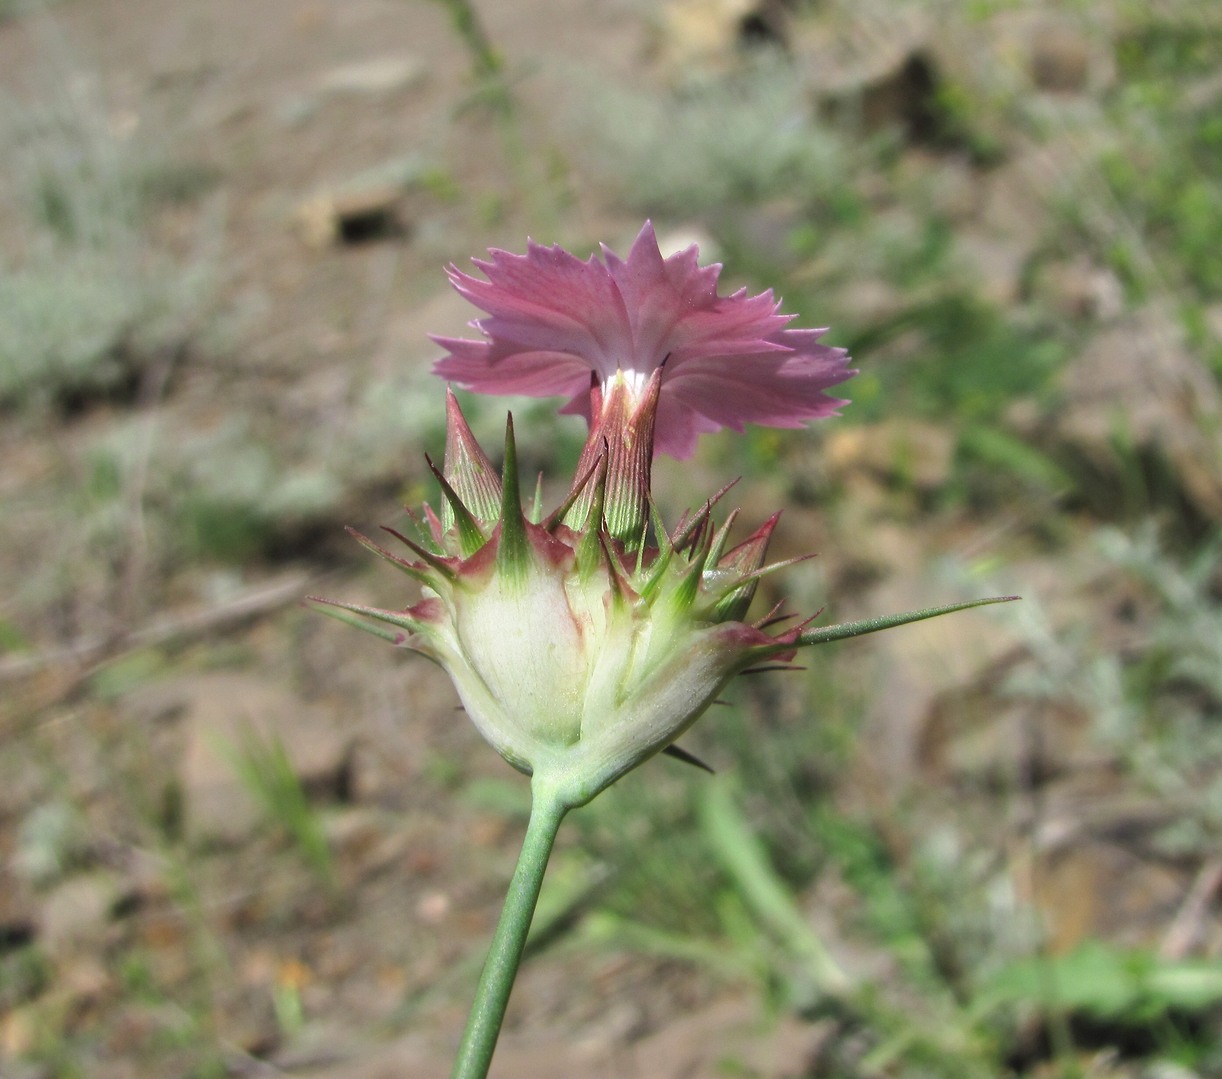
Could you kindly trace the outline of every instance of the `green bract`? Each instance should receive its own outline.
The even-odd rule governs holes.
[[[644,527],[635,543],[613,537],[606,524],[607,452],[596,458],[555,513],[540,522],[528,520],[520,507],[512,424],[507,427],[504,471],[499,478],[470,431],[454,398],[449,396],[446,466],[438,476],[446,500],[442,516],[425,511],[430,527],[414,539],[392,531],[411,557],[403,557],[354,532],[359,541],[424,586],[421,601],[400,611],[320,601],[359,618],[364,627],[432,658],[448,671],[471,718],[491,744],[516,768],[554,783],[568,806],[583,804],[629,769],[667,746],[707,708],[729,679],[760,660],[791,656],[800,631],[794,628],[776,637],[740,620],[751,600],[776,516],[743,542],[727,550],[730,521],[719,530],[710,523],[713,500],[669,534],[655,521],[651,543]]]
[[[542,782],[569,808],[584,804],[630,769],[669,746],[709,705],[732,677],[764,661],[787,664],[798,647],[842,639],[997,600],[976,601],[810,630],[804,622],[772,635],[764,630],[788,619],[769,616],[755,623],[742,622],[760,576],[790,563],[762,566],[776,514],[739,545],[726,549],[734,512],[720,529],[713,526],[710,512],[725,490],[668,533],[656,518],[633,539],[613,535],[607,521],[642,520],[648,501],[648,475],[618,484],[616,512],[608,507],[608,474],[615,472],[615,443],[632,424],[593,431],[582,462],[590,462],[560,507],[544,520],[529,520],[521,509],[512,421],[507,426],[503,472],[498,476],[449,393],[446,467],[435,473],[445,499],[440,516],[425,506],[426,523],[415,540],[388,528],[412,557],[403,557],[350,529],[357,540],[422,585],[420,601],[399,611],[318,599],[324,610],[437,661],[448,672],[470,717],[488,741],[515,767]],[[624,454],[647,471],[648,454]]]

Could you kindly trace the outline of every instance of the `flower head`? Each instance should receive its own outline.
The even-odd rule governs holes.
[[[488,315],[471,323],[484,339],[434,338],[450,353],[435,365],[436,374],[479,393],[570,397],[563,412],[582,414],[595,426],[590,380],[600,387],[602,408],[622,408],[621,393],[630,404],[645,397],[651,377],[662,371],[650,450],[684,459],[693,453],[699,435],[726,427],[741,432],[745,423],[787,428],[834,413],[843,402],[824,391],[852,376],[846,351],[818,343],[824,330],[790,329],[770,290],[751,297],[742,289],[728,296],[718,296],[719,265],[699,266],[696,245],[663,259],[651,224],[646,222],[624,260],[603,246],[601,256],[583,261],[559,247],[529,243],[525,256],[493,249],[488,260],[474,260],[484,279],[451,267],[448,273],[457,291]]]
[[[504,472],[497,478],[450,394],[446,464],[437,475],[446,501],[443,514],[425,513],[430,526],[414,539],[394,532],[411,557],[403,557],[354,532],[359,541],[424,586],[421,601],[399,610],[321,601],[331,608],[394,628],[380,635],[432,658],[449,672],[470,717],[499,752],[519,770],[548,776],[570,804],[581,804],[644,758],[667,747],[705,709],[732,676],[763,659],[790,657],[801,627],[774,636],[741,620],[754,592],[776,516],[735,547],[728,544],[729,523],[718,531],[710,523],[711,502],[672,532],[660,531],[658,545],[630,554],[601,524],[607,459],[599,460],[582,485],[595,491],[591,527],[576,530],[563,524],[564,505],[543,521],[529,521],[520,509],[512,425],[507,430]]]
[[[734,676],[760,664],[786,666],[798,648],[932,615],[933,611],[816,630],[770,613],[756,623],[744,620],[759,578],[785,564],[763,565],[778,513],[735,547],[728,540],[735,513],[718,529],[711,522],[716,496],[669,532],[656,523],[656,543],[631,550],[609,533],[604,515],[607,451],[547,518],[528,520],[520,505],[512,422],[507,428],[504,470],[497,476],[450,394],[445,467],[435,472],[445,500],[442,514],[428,511],[415,539],[389,529],[411,557],[403,557],[354,532],[360,542],[423,586],[421,600],[402,608],[379,608],[322,600],[323,609],[437,661],[449,674],[468,713],[485,738],[514,766],[543,780],[566,806],[582,805],[635,765],[668,747],[699,717]],[[568,508],[588,489],[592,505],[580,529],[564,524]]]

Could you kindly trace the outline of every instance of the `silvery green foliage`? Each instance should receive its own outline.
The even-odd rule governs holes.
[[[37,887],[44,887],[53,883],[72,867],[81,857],[84,849],[86,833],[82,820],[76,810],[64,801],[51,800],[36,806],[21,821],[11,864],[13,870],[19,878]]]
[[[1150,647],[1166,654],[1169,663],[1168,676],[1194,684],[1207,692],[1215,702],[1222,703],[1222,611],[1215,590],[1222,553],[1222,542],[1216,539],[1206,543],[1186,561],[1178,562],[1163,551],[1154,528],[1148,525],[1133,536],[1115,530],[1105,530],[1099,537],[1099,547],[1108,560],[1143,581],[1158,598],[1161,616],[1155,625],[1150,641]]]
[[[808,199],[844,184],[851,173],[852,152],[843,138],[813,121],[811,100],[795,74],[775,59],[731,79],[706,76],[669,91],[612,89],[602,85],[585,95],[582,131],[598,130],[600,143],[593,150],[607,157],[606,175],[616,178],[627,201],[656,213],[666,211],[681,215],[780,196]]]
[[[1206,543],[1190,557],[1177,558],[1165,549],[1154,524],[1130,533],[1108,528],[1097,534],[1096,546],[1110,579],[1127,576],[1138,586],[1135,612],[1121,645],[1102,638],[1099,621],[1058,627],[1035,599],[1029,599],[1014,616],[1031,658],[1007,680],[1006,690],[1023,698],[1072,701],[1092,718],[1095,735],[1149,792],[1176,810],[1176,820],[1159,834],[1162,845],[1181,851],[1215,846],[1222,827],[1222,725],[1217,718],[1222,705],[1222,607],[1216,591],[1222,553],[1217,541]]]
[[[80,393],[105,392],[121,386],[151,364],[170,360],[199,332],[211,308],[216,244],[221,229],[214,213],[205,214],[194,250],[175,255],[159,247],[150,227],[154,204],[198,185],[170,164],[162,148],[138,130],[123,131],[100,103],[97,87],[77,72],[60,41],[47,40],[47,70],[54,73],[43,98],[31,104],[0,97],[0,140],[6,147],[6,167],[0,179],[0,196],[16,217],[5,230],[10,245],[0,255],[0,400],[19,403]]]

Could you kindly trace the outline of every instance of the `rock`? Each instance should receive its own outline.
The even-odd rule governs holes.
[[[300,202],[294,212],[293,221],[302,240],[312,248],[324,248],[339,243],[358,243],[378,239],[401,237],[408,231],[401,217],[402,197],[432,171],[432,164],[415,154],[407,154],[384,162],[319,191]]]
[[[863,278],[851,278],[842,284],[835,296],[835,310],[839,312],[841,320],[847,325],[870,326],[896,318],[906,309],[906,300],[901,290],[878,277],[872,276]]]
[[[871,694],[862,761],[872,787],[879,783],[892,797],[895,791],[920,780],[922,763],[945,768],[944,776],[980,764],[990,768],[995,760],[987,753],[987,738],[978,729],[989,722],[978,709],[957,709],[954,701],[970,698],[978,686],[987,688],[1020,642],[1013,620],[993,608],[936,618],[870,637],[869,669],[878,675]],[[910,610],[970,598],[961,587],[953,594],[922,576],[919,566],[929,556],[915,543],[909,529],[906,556],[915,567],[876,586],[863,601],[860,609],[874,613]],[[943,726],[970,739],[973,745],[949,752],[938,741]],[[860,616],[857,611],[837,611],[838,621]],[[930,722],[941,713],[944,717],[931,733]],[[937,771],[928,778],[939,779]]]
[[[1140,455],[1161,459],[1190,504],[1207,520],[1222,521],[1222,395],[1213,376],[1185,347],[1181,325],[1173,312],[1152,305],[1113,324],[1095,336],[1065,371],[1062,381],[1065,403],[1053,422],[1051,437],[1061,443],[1062,456],[1080,473],[1084,464],[1106,480],[1126,481],[1118,474],[1136,462],[1117,459],[1117,438],[1124,440]]]
[[[885,19],[866,14],[848,21],[807,18],[794,22],[790,47],[807,88],[820,108],[829,115],[853,117],[866,132],[899,126],[910,141],[921,142],[937,137],[937,65],[930,50],[935,28],[924,14],[911,7],[889,12]]]
[[[299,235],[307,246],[321,249],[340,243],[352,243],[401,234],[404,230],[396,215],[402,192],[393,185],[378,185],[363,190],[323,193],[310,197],[299,204],[294,214],[294,219]]]
[[[945,48],[938,54],[953,60],[955,73],[965,75],[999,100],[1013,101],[1017,94],[1041,90],[1045,97],[1079,95],[1106,90],[1115,80],[1116,70],[1113,28],[1108,24],[1112,14],[1099,8],[1058,11],[1051,5],[1015,5],[996,11],[972,33],[971,48],[960,48],[958,58],[952,58]]]
[[[388,818],[385,811],[361,805],[343,807],[337,812],[328,815],[324,823],[328,844],[345,867],[346,879],[362,880],[400,864],[411,855],[412,832],[403,828],[401,820],[393,816]]]
[[[1037,88],[1052,93],[1068,94],[1103,90],[1113,81],[1115,74],[1114,52],[1109,35],[1100,28],[1093,28],[1071,18],[1057,18],[1045,13],[1031,25],[1028,47],[1030,77]]]
[[[959,232],[955,240],[955,253],[960,263],[965,267],[971,287],[978,297],[999,308],[1010,309],[1017,304],[1021,296],[1025,269],[1034,247],[1033,236],[1017,239],[994,235],[981,229]]]
[[[453,906],[452,898],[448,893],[434,890],[426,892],[416,903],[416,915],[421,922],[426,925],[437,925],[445,921]]]
[[[1052,169],[1064,167],[1056,154],[1062,147],[1019,148],[1003,164],[979,174],[979,224],[992,236],[999,237],[1020,245],[1033,252],[1041,241],[1038,230],[1032,228],[1032,221],[1043,221],[1047,214],[1047,196],[1039,178],[1048,176]]]
[[[265,812],[235,770],[233,755],[241,753],[245,740],[253,736],[264,746],[278,741],[287,753],[295,774],[308,791],[333,795],[340,790],[354,739],[353,731],[338,728],[330,712],[305,702],[273,680],[242,672],[212,672],[179,679],[177,685],[182,701],[184,751],[179,773],[186,835],[195,842],[232,842],[243,838],[265,819]]]
[[[1033,35],[1030,60],[1032,78],[1037,88],[1057,92],[1076,92],[1085,87],[1089,73],[1091,54],[1089,44],[1083,35],[1070,26],[1062,23],[1041,25]]]
[[[900,484],[910,485],[922,491],[935,491],[949,480],[953,460],[955,436],[947,427],[913,421],[892,421],[884,423],[839,428],[828,435],[824,443],[824,454],[828,469],[842,480],[849,472],[866,471]]]
[[[233,1046],[252,1059],[266,1057],[280,1045],[284,1034],[275,1012],[272,995],[266,992],[242,992],[227,1002],[216,1017],[218,1039],[227,1045]]]
[[[712,1075],[726,1068],[726,1062],[731,1061],[746,1074],[776,1079],[803,1071],[803,1064],[818,1053],[820,1045],[830,1032],[829,1023],[812,1024],[790,1014],[771,1022],[761,1022],[758,1003],[728,998],[713,1003],[700,1011],[669,1023],[661,1030],[640,1041],[623,1056],[637,1064],[629,1073],[673,1076],[694,1075]]]
[[[103,1000],[106,994],[114,988],[114,981],[102,958],[95,954],[84,954],[75,957],[60,968],[56,989],[69,997],[78,1007]]]
[[[782,13],[777,4],[750,0],[672,0],[661,10],[657,31],[656,57],[665,72],[679,82],[696,70],[704,72],[729,70],[738,63],[740,46],[748,35],[779,40],[784,36]]]
[[[120,896],[120,885],[113,873],[96,871],[72,876],[59,885],[44,898],[38,914],[38,941],[51,954],[63,954],[83,946],[94,944],[107,923]]]
[[[639,1038],[640,1010],[630,1001],[608,1008],[605,1017],[588,1032],[570,1029],[506,1030],[498,1044],[496,1073],[504,1079],[568,1079],[573,1076],[647,1075],[652,1079],[718,1075],[730,1068],[763,1079],[780,1079],[804,1072],[804,1064],[815,1057],[835,1027],[831,1020],[812,1024],[792,1015],[769,1021],[755,1000],[727,997],[668,1023],[661,1029]],[[385,1076],[444,1074],[450,1065],[451,1051],[442,1043],[441,1032],[433,1028],[428,1036],[414,1033],[364,1056],[315,1068],[293,1068],[306,1079],[380,1079]]]
[[[408,88],[422,81],[426,73],[425,65],[417,58],[409,56],[387,56],[366,60],[333,68],[323,74],[319,81],[320,88],[324,91],[377,95],[391,93]]]
[[[1123,286],[1113,271],[1096,265],[1084,257],[1077,257],[1072,259],[1053,262],[1040,266],[1033,279],[1032,294],[1039,304],[1069,318],[1109,321],[1120,316],[1124,308]]]
[[[13,1008],[0,1017],[0,1058],[15,1062],[20,1060],[33,1052],[45,1034],[46,1025],[41,1014],[39,1005],[35,1003]],[[30,1071],[16,1072],[18,1076],[43,1076],[47,1074],[31,1067]]]
[[[1085,939],[1102,938],[1127,947],[1151,947],[1158,943],[1182,899],[1187,884],[1183,874],[1156,860],[1142,857],[1126,846],[1093,840],[1070,846],[1038,859],[1028,878],[1030,891],[1023,897],[1040,910],[1049,934],[1049,944],[1054,952],[1066,952]],[[1025,874],[1019,873],[1020,890]]]
[[[919,736],[918,755],[922,776],[935,782],[957,784],[978,789],[1013,789],[1024,783],[1042,782],[1050,776],[1086,763],[1094,763],[1097,753],[1092,744],[1092,717],[1079,707],[1064,701],[1033,702],[999,697],[995,687],[1006,679],[1004,671],[989,670],[975,686],[954,688],[933,698]]]
[[[920,205],[929,207],[929,215],[957,225],[972,221],[979,214],[983,197],[982,172],[963,156],[947,156],[922,147],[912,147],[895,162],[894,183],[899,190],[912,191]]]

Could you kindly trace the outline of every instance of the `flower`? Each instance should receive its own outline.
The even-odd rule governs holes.
[[[718,266],[699,268],[695,246],[663,260],[648,222],[623,261],[603,247],[603,259],[583,262],[558,247],[530,246],[525,257],[494,250],[482,280],[450,268],[455,287],[491,316],[474,322],[486,340],[437,339],[451,351],[436,371],[480,393],[571,394],[566,410],[585,414],[592,426],[568,495],[549,516],[521,511],[512,420],[507,423],[504,464],[499,474],[472,434],[452,391],[447,390],[447,435],[443,469],[432,467],[443,496],[440,515],[426,506],[414,539],[388,528],[412,557],[397,554],[354,531],[357,540],[421,585],[420,601],[400,609],[315,599],[322,609],[435,660],[447,670],[474,724],[505,759],[549,789],[549,796],[568,807],[582,805],[624,773],[657,752],[676,752],[674,742],[737,674],[761,665],[785,667],[798,649],[979,604],[967,603],[812,630],[773,611],[757,622],[743,621],[760,577],[780,567],[763,563],[777,514],[735,547],[727,541],[735,514],[716,529],[711,512],[724,490],[668,532],[648,496],[654,449],[686,457],[701,432],[753,422],[785,427],[832,413],[840,403],[823,390],[851,376],[844,351],[817,344],[821,331],[791,330],[771,294],[717,296]]]
[[[603,246],[602,256],[583,261],[561,248],[529,243],[525,256],[493,249],[488,260],[472,260],[487,280],[450,267],[449,276],[456,290],[489,316],[470,323],[485,339],[433,338],[450,353],[435,365],[436,374],[478,393],[570,397],[562,412],[581,414],[596,427],[595,407],[633,412],[632,405],[645,397],[652,376],[662,372],[655,419],[647,425],[654,440],[650,452],[685,458],[693,454],[699,434],[726,428],[741,432],[745,423],[798,428],[805,420],[832,415],[844,402],[823,392],[852,376],[846,351],[818,343],[825,330],[790,329],[770,290],[750,297],[744,288],[726,297],[717,294],[720,265],[699,266],[696,245],[663,259],[651,224],[647,221],[624,260]],[[602,391],[596,400],[590,395],[591,379]]]

